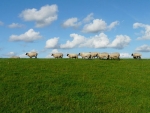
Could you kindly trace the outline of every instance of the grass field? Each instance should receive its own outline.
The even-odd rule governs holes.
[[[150,60],[146,59],[143,60],[123,59],[119,61],[117,60],[100,60],[96,59],[92,60],[74,59],[0,59],[0,113],[149,113],[150,111]]]

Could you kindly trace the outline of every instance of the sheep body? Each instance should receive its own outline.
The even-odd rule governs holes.
[[[82,58],[83,59],[87,58],[87,59],[91,58],[91,53],[79,53],[79,54]]]
[[[66,55],[70,58],[73,58],[78,59],[78,54],[68,54]]]
[[[105,52],[101,53],[99,53],[98,56],[99,59],[106,59],[104,58],[108,59],[109,58],[109,54]]]
[[[120,60],[120,53],[117,52],[109,54],[109,59],[116,59]]]
[[[91,56],[91,58],[94,58],[98,56],[98,52],[90,52]]]
[[[138,59],[139,58],[140,60],[142,55],[139,53],[132,53],[131,56],[133,56],[134,59]]]
[[[50,56],[53,56],[55,58],[63,58],[63,54],[61,53],[54,53]]]
[[[18,56],[13,56],[10,58],[21,58]]]
[[[38,53],[36,52],[30,52],[25,54],[31,58],[33,57],[37,58]]]

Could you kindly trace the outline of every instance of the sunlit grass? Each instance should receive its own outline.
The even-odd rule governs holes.
[[[39,112],[39,113],[43,112],[48,113],[48,112],[55,113],[120,113],[146,113],[150,112],[150,68],[150,60],[142,60],[124,59],[119,61],[117,60],[100,60],[96,59],[92,60],[74,59],[0,59],[0,108],[0,112],[5,113],[14,112],[12,113],[23,112],[27,113],[30,112],[35,113]]]

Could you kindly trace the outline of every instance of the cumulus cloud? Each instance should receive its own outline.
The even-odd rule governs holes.
[[[107,26],[106,22],[101,19],[97,19],[93,20],[93,22],[85,25],[83,28],[83,32],[89,33],[88,32],[94,33],[98,33],[97,32],[106,30]]]
[[[95,14],[91,13],[88,15],[87,16],[87,17],[83,19],[83,22],[87,23],[88,22],[89,22],[94,19],[93,15]]]
[[[150,52],[150,46],[148,45],[143,45],[141,46],[136,48],[136,51],[143,52]]]
[[[68,40],[66,43],[67,44],[62,44],[61,43],[60,48],[73,48],[79,45],[85,41],[85,37],[77,34],[70,34],[70,37],[74,39],[71,41]]]
[[[9,39],[11,41],[19,41],[32,42],[41,38],[42,38],[42,37],[39,32],[35,32],[33,29],[29,29],[28,31],[23,34],[19,35],[11,35]]]
[[[107,27],[107,23],[101,19],[94,19],[92,23],[86,24],[83,28],[82,32],[89,33],[96,33],[108,30],[110,30],[115,27],[115,26],[119,24],[119,22],[117,21],[113,22],[108,26]]]
[[[139,27],[146,29],[144,30],[146,31],[142,32],[142,36],[137,38],[139,40],[150,40],[150,25],[148,25],[140,23],[134,23],[133,26],[134,29],[139,28],[141,28]]]
[[[134,23],[133,26],[134,29],[141,27],[145,27],[145,24],[139,23]]]
[[[0,22],[0,26],[2,26],[4,24],[1,20]]]
[[[33,49],[30,51],[28,52],[37,52],[37,53],[39,52],[35,49]]]
[[[78,23],[78,18],[71,18],[67,19],[67,20],[63,22],[62,26],[66,28],[68,27],[72,27],[75,28],[79,27],[81,23],[79,21]]]
[[[45,57],[48,58],[52,58],[54,57],[50,55],[53,53],[57,53],[60,52],[56,49],[54,49]]]
[[[46,41],[46,45],[45,48],[55,48],[59,45],[57,45],[59,38],[60,37],[56,37],[52,38]]]
[[[16,23],[13,23],[7,26],[10,28],[20,28],[24,27],[24,25]]]
[[[54,49],[50,52],[53,53],[58,53],[58,49]]]
[[[108,27],[108,30],[110,30],[114,28],[115,26],[119,25],[119,22],[118,21],[114,21],[116,22],[112,22]]]
[[[40,8],[40,10],[34,9],[36,8],[31,9],[27,9],[21,12],[21,13],[22,14],[18,15],[26,21],[35,21],[36,25],[36,27],[42,27],[46,26],[50,24],[54,21],[57,20],[57,15],[58,9],[57,5],[53,4],[55,5],[47,5]]]
[[[9,57],[16,56],[16,53],[14,52],[10,52],[5,55]]]
[[[130,43],[131,39],[129,36],[125,35],[117,35],[116,37],[109,46],[113,48],[122,49]]]
[[[129,44],[131,40],[129,36],[123,35],[117,35],[115,39],[111,42],[110,41],[106,34],[102,33],[98,34],[100,35],[96,35],[92,37],[88,38],[85,37],[77,34],[72,34],[69,36],[73,38],[73,40],[71,41],[68,40],[66,43],[67,44],[62,44],[61,43],[60,48],[67,48],[82,47],[97,48],[112,48],[123,49],[125,47]]]
[[[107,47],[109,43],[109,39],[108,39],[107,35],[103,34],[105,33],[101,33],[98,35],[96,35],[90,38],[86,38],[84,43],[80,44],[79,48],[80,47],[84,47],[97,48],[103,48]]]

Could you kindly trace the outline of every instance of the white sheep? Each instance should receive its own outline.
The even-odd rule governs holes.
[[[91,56],[92,59],[98,56],[98,52],[90,52]]]
[[[63,58],[63,54],[61,53],[54,53],[50,56],[53,56],[55,58]]]
[[[13,56],[10,58],[21,58],[18,56]]]
[[[140,60],[142,55],[139,53],[132,53],[131,56],[133,56],[134,59],[138,59],[139,58]]]
[[[31,58],[33,57],[37,58],[38,53],[36,52],[31,52],[24,54],[28,56]]]
[[[120,53],[117,52],[109,54],[109,59],[116,59],[120,60]]]
[[[68,54],[66,55],[70,58],[73,58],[78,59],[78,54]]]
[[[101,53],[99,53],[98,56],[99,59],[109,59],[109,54],[105,52]]]
[[[91,53],[79,53],[79,56],[83,57],[81,58],[84,59],[86,58],[89,59],[91,58]]]

